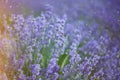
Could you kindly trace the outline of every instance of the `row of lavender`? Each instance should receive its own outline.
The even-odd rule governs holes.
[[[114,37],[112,33],[108,30],[101,26],[104,26],[100,24],[95,21],[93,22],[87,23],[83,20],[77,22],[77,26],[75,26],[73,30],[66,31],[66,26],[69,22],[69,21],[65,15],[63,17],[59,17],[50,11],[45,11],[47,12],[42,12],[40,16],[35,17],[37,16],[30,15],[32,16],[25,17],[21,15],[13,15],[9,17],[10,18],[4,16],[4,24],[10,36],[15,38],[16,40],[16,48],[12,53],[10,63],[11,63],[11,67],[6,69],[8,70],[9,68],[10,72],[11,73],[7,74],[10,80],[14,80],[12,79],[19,80],[68,80],[66,79],[73,80],[119,80],[120,78],[120,47],[118,37]]]

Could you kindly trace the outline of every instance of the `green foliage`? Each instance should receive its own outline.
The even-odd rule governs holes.
[[[65,54],[60,55],[58,62],[58,64],[62,69],[65,65],[69,64],[70,55],[69,57],[69,55],[64,53]]]
[[[42,47],[40,51],[40,52],[42,55],[41,67],[46,68],[53,54],[52,51],[51,51],[54,46],[53,47],[54,43],[53,42],[49,42],[51,43],[47,46]]]
[[[22,69],[24,74],[26,74],[26,76],[31,76],[31,73],[29,67],[28,69],[29,64],[27,58]]]

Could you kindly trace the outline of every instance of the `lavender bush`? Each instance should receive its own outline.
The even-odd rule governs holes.
[[[66,30],[68,25],[70,24],[69,20],[68,20],[66,15],[60,17],[53,12],[52,10],[47,10],[49,11],[41,12],[41,14],[36,16],[34,15],[25,16],[21,15],[15,15],[15,14],[7,16],[4,15],[3,19],[5,28],[10,37],[16,38],[15,39],[15,44],[11,44],[14,46],[15,45],[16,47],[12,52],[11,56],[10,61],[11,66],[9,66],[6,68],[10,72],[13,70],[15,70],[10,73],[6,73],[9,80],[120,80],[120,44],[119,46],[120,40],[120,36],[114,36],[114,34],[110,32],[110,30],[105,28],[106,25],[100,24],[101,23],[93,20],[90,21],[92,22],[85,22],[85,20],[80,20],[73,24],[75,25],[74,29],[68,30]]]

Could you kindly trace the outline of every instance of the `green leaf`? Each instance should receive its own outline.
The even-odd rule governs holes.
[[[60,55],[58,62],[58,64],[62,69],[65,65],[69,64],[70,55],[69,57],[69,55],[64,53],[65,54]]]
[[[46,46],[42,47],[42,49],[40,51],[41,55],[42,53],[42,57],[41,66],[44,68],[46,68],[53,54],[51,51],[53,47],[53,43],[52,42],[48,45],[50,46]]]
[[[31,76],[32,73],[31,72],[29,68],[28,69],[29,63],[28,64],[29,61],[27,59],[26,60],[22,69],[24,74],[28,75],[26,76]]]

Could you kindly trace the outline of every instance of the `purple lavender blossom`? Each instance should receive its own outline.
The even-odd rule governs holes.
[[[32,71],[31,71],[33,75],[34,75],[38,76],[40,73],[40,64],[33,64],[32,67]]]
[[[46,76],[49,80],[50,79],[57,80],[59,76],[58,71],[59,73],[59,66],[57,64],[57,59],[56,58],[52,58],[50,61],[49,66],[48,64]]]

